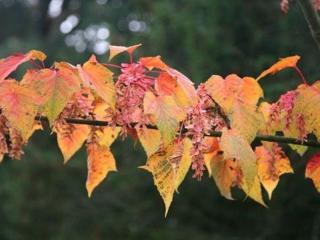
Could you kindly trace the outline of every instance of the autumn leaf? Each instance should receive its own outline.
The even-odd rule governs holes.
[[[89,143],[87,146],[87,151],[88,157],[87,161],[88,169],[88,174],[86,183],[86,187],[88,194],[89,198],[90,197],[93,191],[106,177],[110,171],[117,171],[115,160],[112,153],[111,152],[109,147],[98,145],[100,144],[93,143]]]
[[[150,70],[154,69],[152,68],[156,68],[160,69],[165,70],[169,69],[169,66],[161,60],[161,56],[156,56],[154,57],[144,57],[139,59],[139,60],[143,66]]]
[[[36,90],[38,94],[42,97],[42,114],[47,117],[51,126],[65,107],[75,92],[80,91],[80,82],[78,76],[74,72],[67,68],[62,68],[62,67],[58,70],[44,69],[37,71],[28,71],[25,75],[21,82],[24,85],[29,86]]]
[[[313,155],[308,161],[306,168],[305,175],[306,178],[310,178],[313,182],[313,183],[319,193],[320,191],[320,153],[316,153],[318,154]]]
[[[262,184],[266,190],[270,200],[274,190],[278,184],[281,175],[288,173],[293,173],[293,170],[291,166],[288,158],[281,149],[279,145],[275,143],[265,144],[263,146],[259,146],[255,148],[255,152],[257,157],[258,175]]]
[[[30,60],[37,60],[44,61],[46,57],[47,56],[43,53],[39,51],[35,50],[32,50],[25,54],[16,54],[0,60],[0,81],[4,80],[9,74],[16,70],[18,66]]]
[[[241,135],[247,138],[250,143],[255,137],[257,132],[265,122],[261,113],[257,111],[257,104],[259,99],[263,96],[263,92],[259,84],[252,78],[247,77],[241,78],[234,74],[230,74],[224,79],[218,75],[214,75],[208,79],[208,81],[204,84],[208,93],[227,115],[230,120],[231,128],[239,131]]]
[[[101,64],[97,62],[96,58],[93,54],[90,59],[85,63],[84,63],[82,68],[78,66],[79,73],[84,82],[84,86],[89,87],[95,91],[98,96],[100,96],[113,110],[115,107],[115,103],[116,99],[115,98],[116,94],[113,79],[113,73]]]
[[[292,124],[290,127],[292,133],[296,133],[292,137],[298,137],[303,134],[314,133],[319,140],[320,138],[320,119],[318,114],[320,111],[320,81],[316,81],[313,85],[309,86],[304,84],[300,85],[296,91],[298,93],[294,100],[291,116],[292,120],[293,118]],[[297,121],[299,117],[300,117],[300,121]]]
[[[265,207],[267,207],[267,206],[264,201],[262,195],[261,185],[259,179],[257,175],[256,175],[253,180],[254,181],[250,184],[250,188],[246,182],[242,182],[241,187],[242,189],[247,195],[248,196],[255,201],[259,203]]]
[[[156,92],[160,95],[170,95],[174,97],[179,106],[187,108],[193,106],[197,103],[198,98],[196,92],[193,82],[180,72],[170,67],[162,61],[160,55],[155,57],[150,57],[140,58],[141,64],[150,70],[156,68],[162,70],[156,80],[155,85]]]
[[[132,55],[135,50],[143,44],[136,44],[138,45],[128,46],[130,47],[120,46],[111,45],[109,46],[110,52],[109,61],[116,56],[124,52],[128,52],[130,56],[131,55]]]
[[[294,56],[292,56],[280,59],[277,63],[273,64],[271,67],[264,71],[258,76],[257,81],[266,76],[270,74],[274,74],[284,69],[289,68],[295,68],[297,64],[297,63],[300,59],[300,56],[296,55]]]
[[[162,143],[160,131],[155,129],[141,128],[136,128],[136,129],[140,142],[144,149],[148,157],[149,157],[160,149]]]
[[[90,128],[88,125],[84,125],[70,124],[66,123],[65,125],[59,125],[55,126],[55,131],[57,135],[57,139],[58,145],[63,155],[64,159],[64,163],[67,163],[74,154],[81,148],[83,144],[89,136],[90,132]]]
[[[190,140],[186,138],[183,141],[179,140],[173,142],[164,149],[160,149],[160,150],[150,156],[147,161],[146,165],[141,167],[142,168],[152,173],[155,184],[164,202],[165,206],[165,217],[167,214],[173,198],[174,193],[176,189],[176,191],[184,179],[186,174],[189,169],[191,164],[191,160],[190,151],[192,145]]]
[[[188,80],[184,80],[173,76],[166,72],[162,72],[158,77],[155,82],[155,88],[157,92],[159,95],[168,96],[173,96],[178,105],[184,108],[188,108],[189,107],[194,106],[197,101],[198,98],[194,87]]]
[[[0,83],[0,106],[4,116],[9,120],[11,126],[19,131],[24,141],[28,139],[33,131],[34,119],[41,103],[41,99],[34,90],[25,86],[20,85],[17,81],[13,80],[7,80]]]
[[[97,142],[102,146],[110,147],[117,138],[121,130],[121,128],[119,127],[100,127],[96,132]]]
[[[178,128],[180,123],[186,116],[185,112],[183,112],[181,108],[177,105],[173,97],[171,96],[160,96],[156,97],[152,92],[146,92],[144,99],[144,113],[149,114],[155,117],[156,124],[161,134],[163,141],[164,145],[166,146],[175,138],[176,132]]]
[[[206,165],[207,168],[214,180],[222,196],[224,196],[226,199],[233,200],[231,192],[231,188],[237,184],[239,180],[238,177],[237,170],[237,166],[235,162],[231,159],[224,159],[222,152],[215,151],[210,153],[204,154],[205,161]]]
[[[221,150],[223,151],[225,159],[236,159],[239,163],[239,165],[243,173],[244,178],[244,182],[246,185],[249,191],[254,181],[255,176],[256,178],[257,172],[256,157],[248,141],[242,136],[234,130],[223,129],[220,144]]]

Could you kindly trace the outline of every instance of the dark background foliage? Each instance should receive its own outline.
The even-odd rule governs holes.
[[[306,160],[313,150],[308,151],[306,156],[302,158],[286,147],[296,174],[283,176],[267,209],[239,195],[239,201],[229,201],[220,196],[213,181],[206,176],[201,182],[195,181],[189,174],[175,198],[169,216],[164,219],[164,209],[159,195],[153,185],[151,175],[136,168],[145,162],[146,158],[140,146],[129,140],[116,142],[113,146],[113,151],[116,156],[119,172],[110,174],[89,200],[84,187],[86,176],[86,160],[84,150],[80,151],[65,167],[56,144],[55,136],[48,131],[34,134],[21,162],[5,159],[0,168],[0,239],[52,239],[56,240],[75,239],[204,239],[218,240],[226,239],[320,239],[320,197],[309,180],[304,180],[304,168]],[[318,67],[320,55],[312,39],[300,10],[294,3],[286,16],[279,10],[279,0],[236,0],[230,1],[208,0],[164,0],[158,1],[137,0],[0,0],[0,56],[4,57],[13,53],[37,49],[45,51],[48,55],[47,66],[56,61],[66,60],[75,64],[83,62],[94,52],[102,62],[107,60],[108,44],[125,45],[144,43],[137,55],[161,55],[164,60],[187,75],[198,84],[213,74],[227,75],[234,72],[242,76],[254,76],[280,57],[296,54],[303,56],[300,65],[309,81],[313,82],[319,76]],[[276,100],[280,94],[293,88],[300,82],[295,74],[289,70],[261,81],[268,101]]]

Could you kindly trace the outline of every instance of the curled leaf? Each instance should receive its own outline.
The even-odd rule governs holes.
[[[294,56],[292,56],[280,59],[277,63],[273,64],[271,67],[264,71],[258,76],[257,81],[266,76],[270,74],[274,74],[284,69],[288,68],[292,68],[296,67],[297,63],[300,59],[300,56],[296,55]]]
[[[0,60],[0,81],[4,79],[11,73],[16,70],[18,66],[32,59],[33,60],[37,60],[44,61],[46,57],[46,56],[43,52],[35,50],[32,50],[25,54],[16,54]]]
[[[109,61],[116,56],[122,53],[123,52],[128,52],[131,56],[132,54],[136,49],[142,45],[143,44],[136,44],[138,45],[128,46],[130,47],[121,46],[117,46],[111,45],[109,46],[110,52]]]

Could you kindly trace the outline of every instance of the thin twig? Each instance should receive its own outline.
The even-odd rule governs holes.
[[[311,140],[303,140],[303,141],[299,139],[281,136],[273,135],[257,135],[256,138],[257,141],[261,141],[276,142],[290,144],[307,146],[312,147],[320,148],[320,142],[315,141]],[[106,121],[93,120],[85,119],[77,119],[65,118],[66,122],[72,124],[82,124],[96,126],[107,126],[110,124]],[[221,137],[222,133],[222,132],[217,131],[213,131],[207,136],[217,137]],[[36,120],[41,121],[47,121],[49,120],[45,117],[40,116],[42,117],[36,117]],[[157,127],[152,125],[147,125],[147,128],[152,129],[157,129]],[[133,128],[136,124],[132,124]]]
[[[298,0],[298,3],[308,24],[308,26],[312,35],[312,36],[318,47],[320,50],[320,18],[318,13],[314,7],[311,1],[312,0]]]

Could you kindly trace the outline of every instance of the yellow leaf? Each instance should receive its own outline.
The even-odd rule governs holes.
[[[294,56],[292,56],[280,59],[279,61],[266,70],[264,71],[258,76],[257,81],[266,76],[270,74],[274,74],[286,68],[292,68],[296,67],[296,65],[300,58],[300,56],[296,55]]]
[[[165,217],[167,214],[170,206],[173,199],[174,191],[178,189],[179,186],[185,177],[190,167],[191,161],[190,150],[192,145],[189,139],[184,139],[183,141],[179,140],[173,142],[164,149],[161,149],[149,157],[145,166],[140,167],[152,173],[155,184],[164,202],[165,206]]]
[[[287,173],[293,173],[293,170],[291,166],[288,158],[281,149],[278,144],[273,143],[270,147],[265,147],[269,145],[267,145],[256,147],[255,151],[257,158],[258,171],[258,175],[262,184],[268,193],[269,199],[272,197],[272,193],[278,184],[281,175]]]
[[[91,143],[90,142],[87,146],[87,150],[88,158],[87,162],[88,166],[88,174],[86,184],[86,188],[88,192],[88,196],[90,197],[94,189],[106,178],[107,174],[111,171],[117,171],[115,160],[109,148],[105,146],[101,146],[97,144]]]
[[[250,187],[244,182],[243,183],[241,186],[244,192],[251,198],[255,201],[266,207],[267,207],[262,197],[261,186],[258,176],[255,176],[255,177]]]
[[[191,157],[191,153],[192,143],[190,139],[189,138],[185,138],[183,142],[183,152],[181,158],[181,159],[177,164],[176,168],[175,185],[175,189],[178,193],[178,188],[185,178],[186,175],[190,168],[192,160]]]
[[[138,136],[139,139],[148,157],[152,156],[151,155],[159,150],[162,143],[161,139],[161,135],[159,130],[144,128],[136,128]]]
[[[144,113],[149,114],[155,117],[157,127],[160,131],[163,141],[164,145],[166,146],[175,138],[176,132],[179,126],[180,122],[184,120],[186,116],[186,114],[176,103],[172,96],[160,96],[156,97],[152,92],[146,92],[144,99]]]
[[[236,159],[239,163],[239,164],[244,176],[244,180],[249,192],[251,187],[252,187],[254,183],[254,179],[257,174],[256,157],[248,141],[238,133],[236,131],[232,130],[223,129],[222,134],[220,145],[221,149],[224,153],[224,159]]]
[[[119,134],[121,130],[121,128],[119,127],[102,127],[98,130],[96,131],[96,135],[98,139],[97,140],[99,144],[99,145],[103,146],[110,147],[114,141],[115,141]]]
[[[209,94],[220,107],[230,120],[231,128],[235,129],[250,142],[254,139],[258,130],[264,122],[262,114],[257,111],[257,104],[259,99],[263,96],[263,92],[259,84],[252,78],[247,77],[241,78],[234,74],[231,74],[224,79],[220,76],[214,75],[205,83],[206,88]]]

